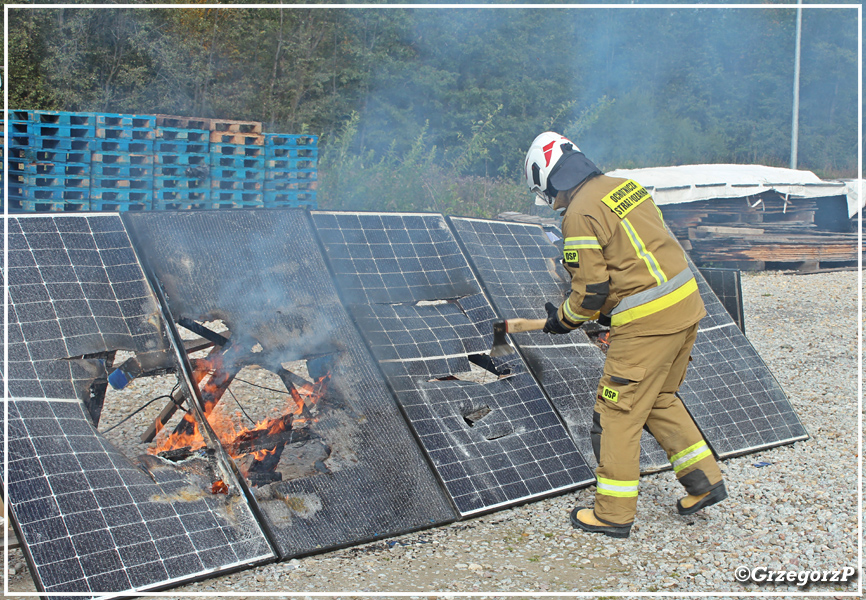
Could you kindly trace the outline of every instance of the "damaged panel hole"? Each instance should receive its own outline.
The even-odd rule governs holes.
[[[493,411],[489,406],[485,405],[479,408],[472,408],[462,412],[462,417],[465,423],[471,428],[478,426],[484,428],[484,438],[490,441],[502,438],[514,433],[514,429],[510,423],[501,421],[497,422],[490,422],[494,419],[490,417],[485,420]]]
[[[467,381],[482,384],[487,384],[513,376],[510,368],[506,365],[497,366],[488,354],[472,354],[467,356],[470,363],[470,371],[445,375],[428,380],[429,382],[444,381]]]
[[[288,361],[282,353],[264,348],[261,343],[238,332],[234,334],[220,321],[199,322],[184,319],[178,322],[193,371],[193,379],[199,387],[208,423],[249,484],[257,489],[272,483],[334,472],[357,461],[354,445],[360,419],[329,384],[331,371],[336,355],[326,354]],[[205,444],[196,421],[183,405],[163,423],[156,424],[156,432],[145,450],[152,460],[170,461],[179,467],[205,452]],[[172,402],[167,398],[154,404],[157,412]]]

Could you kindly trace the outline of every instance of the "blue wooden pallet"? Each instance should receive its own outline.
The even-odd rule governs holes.
[[[89,151],[93,149],[94,141],[90,138],[74,138],[54,137],[32,136],[19,136],[10,136],[10,148],[18,147],[35,150],[68,151]]]
[[[13,110],[9,110],[9,121],[29,121],[35,123],[81,126],[82,125],[95,125],[94,113],[58,111],[30,110]]]
[[[173,115],[156,115],[156,124],[158,128],[185,129],[205,131],[209,131],[210,127],[210,119],[204,118],[179,116]]]
[[[308,191],[296,191],[292,192],[288,191],[277,192],[271,191],[265,191],[264,196],[265,206],[270,207],[309,205],[316,205],[316,193],[312,190]]]
[[[107,153],[151,154],[154,152],[154,140],[140,139],[133,140],[129,139],[95,139],[93,142],[93,152],[102,154]]]
[[[217,190],[211,189],[209,201],[211,208],[225,208],[229,205],[236,207],[264,207],[264,197],[262,192]]]
[[[101,177],[92,176],[91,191],[103,190],[101,191],[132,191],[136,192],[141,191],[152,191],[153,187],[153,179],[150,177],[139,179],[123,178]]]
[[[91,188],[90,193],[90,197],[91,201],[113,202],[140,203],[144,203],[151,204],[153,196],[153,190],[149,189],[145,190],[135,189],[101,188]]]
[[[152,180],[154,174],[152,165],[147,164],[143,165],[134,165],[118,163],[92,163],[92,175],[94,179],[104,178],[138,180]]]
[[[257,157],[264,156],[264,146],[248,146],[235,144],[217,143],[210,143],[210,151],[211,155],[222,156]]]
[[[12,197],[10,194],[9,203],[9,212],[77,212],[90,210],[90,205],[89,200],[85,199],[81,201],[70,201],[62,200],[58,201],[48,200],[32,200]]]
[[[173,141],[179,141],[203,144],[209,144],[209,136],[210,132],[206,130],[202,130],[178,128],[160,127],[156,129],[156,138],[161,139],[168,142]]]
[[[316,160],[318,157],[318,147],[288,147],[270,148],[266,147],[266,158],[268,165],[273,161],[288,159],[303,159]]]
[[[111,212],[146,211],[152,210],[152,200],[136,201],[126,201],[115,199],[91,199],[90,206],[90,211]]]
[[[313,172],[317,170],[317,165],[315,160],[305,159],[282,159],[280,160],[268,160],[268,166],[267,170],[269,173],[276,172],[282,173],[285,172]]]
[[[155,191],[165,190],[170,191],[192,191],[201,192],[210,190],[209,181],[195,178],[179,177],[155,177],[153,181],[153,186]]]
[[[9,157],[8,162],[8,167],[10,174],[26,175],[36,177],[57,177],[64,178],[89,177],[90,171],[90,164],[30,162],[26,160]]]
[[[114,129],[118,128],[125,129],[154,129],[156,126],[156,116],[152,115],[125,114],[109,113],[95,113],[95,123],[97,127]]]
[[[180,153],[168,152],[157,152],[154,156],[154,161],[157,166],[193,166],[208,165],[210,160],[210,153],[204,153],[182,152]]]
[[[154,129],[126,128],[101,128],[97,127],[95,131],[95,137],[98,139],[112,140],[133,141],[146,140],[153,141],[155,137]]]
[[[28,122],[12,121],[10,124],[10,134],[17,136],[21,136],[59,138],[92,138],[96,129],[91,125],[65,125],[49,124]]]
[[[90,179],[79,175],[68,177],[63,175],[49,174],[44,173],[40,174],[34,173],[20,173],[16,175],[20,184],[35,189],[65,190],[66,189],[88,189],[90,186]]]
[[[154,159],[153,154],[132,154],[125,152],[96,152],[92,154],[91,162],[95,165],[99,164],[107,166],[118,166],[122,165],[133,166],[152,166]]]
[[[319,136],[302,134],[294,135],[275,133],[265,133],[265,144],[269,149],[299,147],[304,147],[317,146]]]
[[[254,179],[246,180],[216,179],[211,179],[211,189],[213,193],[225,191],[228,192],[232,191],[243,192],[260,192],[263,188],[263,181]]]
[[[20,185],[10,181],[7,188],[10,198],[38,202],[51,202],[58,203],[68,202],[77,203],[86,202],[90,196],[90,191],[89,187],[79,188],[51,187],[38,187],[26,185]]]
[[[214,169],[218,168],[235,169],[240,169],[265,170],[265,161],[263,156],[255,156],[210,154],[209,159],[210,163]]]
[[[90,166],[92,159],[92,152],[89,150],[37,150],[28,148],[20,154],[20,158],[39,163],[47,163],[69,165],[83,165]]]
[[[199,154],[208,153],[210,145],[206,142],[198,142],[179,140],[173,140],[169,141],[157,139],[154,145],[154,150],[156,153],[173,154],[192,153]]]

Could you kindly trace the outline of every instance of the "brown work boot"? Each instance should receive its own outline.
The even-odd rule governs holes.
[[[716,485],[716,486],[706,493],[699,495],[689,495],[677,501],[677,510],[680,515],[689,515],[723,500],[728,496],[723,481]]]
[[[570,513],[570,519],[573,527],[596,533],[603,533],[608,536],[619,538],[628,538],[630,533],[631,524],[625,525],[619,525],[599,520],[596,516],[593,509],[585,507],[577,507]]]

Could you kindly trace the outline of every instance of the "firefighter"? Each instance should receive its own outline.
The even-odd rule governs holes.
[[[597,393],[590,435],[597,464],[595,506],[574,508],[570,516],[573,527],[614,537],[628,537],[636,512],[640,469],[639,460],[641,431],[645,426],[665,449],[678,480],[688,494],[677,502],[678,514],[689,515],[724,499],[727,495],[719,466],[694,422],[676,393],[684,379],[700,320],[706,313],[696,282],[680,245],[667,231],[662,215],[645,188],[635,181],[605,176],[570,140],[554,132],[544,132],[533,141],[525,160],[525,174],[530,190],[557,211],[563,210],[564,264],[572,279],[570,296],[559,306],[547,303],[548,317],[544,332],[565,335],[600,314],[599,322],[610,327],[609,347]]]

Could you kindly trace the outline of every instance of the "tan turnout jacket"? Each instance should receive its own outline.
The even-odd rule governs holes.
[[[706,314],[694,277],[689,268],[682,248],[666,229],[662,215],[645,188],[631,180],[598,175],[569,191],[558,193],[554,207],[568,206],[563,216],[564,262],[572,277],[572,292],[559,309],[558,317],[565,326],[572,329],[593,318],[598,310],[611,317],[611,329],[618,335],[654,335],[678,332],[696,323]]]

